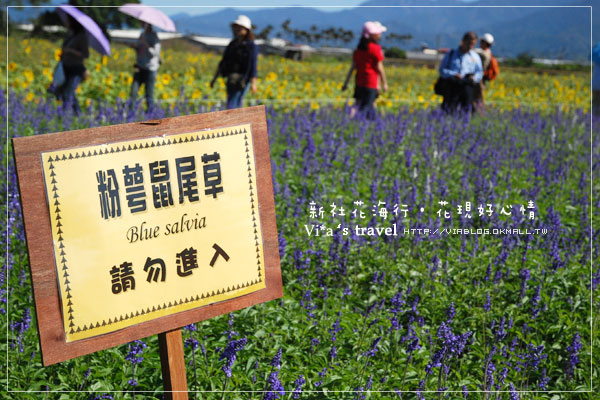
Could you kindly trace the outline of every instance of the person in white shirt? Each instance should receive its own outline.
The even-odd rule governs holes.
[[[151,110],[154,104],[154,86],[158,69],[160,64],[160,56],[161,46],[157,34],[153,30],[151,25],[144,22],[144,29],[137,42],[134,48],[137,52],[137,59],[134,68],[134,73],[130,96],[132,103],[136,100],[141,85],[145,85],[145,94],[147,111]]]

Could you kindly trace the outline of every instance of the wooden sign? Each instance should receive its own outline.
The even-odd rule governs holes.
[[[264,106],[242,109],[13,139],[13,144],[27,238],[43,363],[48,365],[155,334],[174,330],[188,324],[282,296],[282,290],[267,132]]]

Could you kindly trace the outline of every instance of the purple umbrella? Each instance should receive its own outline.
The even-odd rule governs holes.
[[[175,32],[176,30],[174,22],[165,14],[161,11],[152,7],[138,4],[126,4],[118,8],[118,10],[141,21],[151,24],[165,31]]]
[[[69,15],[82,25],[86,31],[88,40],[92,48],[93,48],[101,54],[110,54],[110,45],[108,40],[100,28],[95,21],[72,5],[63,4],[56,7],[56,11],[65,25]]]

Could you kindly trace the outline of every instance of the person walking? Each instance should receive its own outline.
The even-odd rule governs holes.
[[[254,37],[252,30],[251,20],[246,15],[240,15],[236,20],[231,23],[233,35],[233,39],[227,46],[213,78],[210,84],[211,89],[220,75],[226,78],[227,104],[228,109],[238,108],[241,107],[243,98],[250,86],[253,93],[257,92],[257,84],[256,80],[257,72],[257,68],[258,48],[254,41]]]
[[[158,37],[151,24],[143,22],[143,30],[135,46],[132,46],[137,52],[136,64],[134,66],[134,74],[131,88],[130,97],[132,105],[136,101],[139,90],[143,84],[145,87],[145,96],[147,109],[148,113],[153,107],[154,103],[154,88],[157,72],[160,65],[160,57],[161,45]]]
[[[600,42],[596,43],[592,50],[593,73],[592,76],[592,115],[596,117],[600,117]]]
[[[477,53],[473,50],[477,42],[477,35],[472,31],[465,33],[458,48],[450,50],[444,57],[439,68],[440,81],[443,87],[443,98],[442,109],[447,112],[454,112],[459,108],[463,110],[472,110],[475,97],[475,88],[479,83],[483,76],[483,71],[481,59]]]
[[[57,98],[63,102],[63,108],[70,104],[77,115],[79,115],[81,111],[79,103],[76,94],[76,89],[81,82],[86,79],[87,73],[86,69],[84,65],[84,60],[89,57],[89,50],[88,39],[84,27],[76,20],[72,16],[67,15],[65,21],[67,30],[65,38],[62,44],[61,60],[65,76],[65,83],[56,89],[55,94]]]
[[[483,111],[484,107],[484,94],[485,86],[488,80],[486,79],[485,72],[489,70],[493,59],[491,47],[494,42],[494,37],[489,33],[485,33],[480,40],[480,47],[474,50],[480,57],[484,73],[482,78],[478,85],[475,86],[474,106],[478,111]]]
[[[362,34],[357,47],[353,54],[352,63],[342,87],[342,91],[346,90],[350,79],[354,71],[356,70],[354,97],[356,101],[356,107],[359,112],[366,114],[369,119],[374,118],[374,103],[379,94],[379,90],[387,91],[388,87],[383,62],[384,56],[381,47],[378,43],[382,33],[388,29],[377,21],[367,21],[363,26]],[[357,111],[353,108],[352,115]]]
[[[480,47],[474,50],[480,56],[482,63],[482,68],[484,72],[489,66],[491,61],[492,56],[491,47],[494,42],[494,37],[489,33],[485,33],[480,40]]]

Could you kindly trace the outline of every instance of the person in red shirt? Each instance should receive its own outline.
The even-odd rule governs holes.
[[[353,54],[352,64],[342,88],[343,92],[346,88],[354,70],[356,71],[354,98],[356,99],[356,106],[359,112],[365,113],[370,120],[374,117],[374,102],[378,95],[380,90],[387,91],[388,87],[383,66],[383,53],[380,45],[377,43],[387,28],[377,21],[369,21],[364,24],[360,41],[356,49]],[[355,108],[351,113],[354,114]]]

